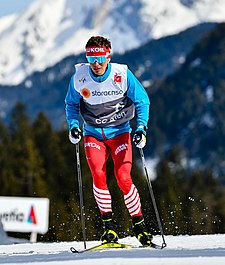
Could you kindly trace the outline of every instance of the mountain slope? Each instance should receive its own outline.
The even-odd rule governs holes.
[[[98,34],[107,36],[113,41],[113,53],[121,53],[138,47],[150,40],[177,33],[197,24],[211,21],[216,22],[225,21],[225,13],[221,11],[225,9],[225,2],[222,0],[198,0],[194,1],[176,0],[172,0],[169,2],[162,0],[125,0],[121,1],[103,0],[90,1],[56,0],[35,0],[31,4],[23,13],[17,15],[16,19],[0,30],[0,84],[17,84],[23,81],[23,79],[35,71],[42,71],[48,67],[53,65],[60,61],[67,56],[83,52],[83,48],[88,38],[92,35]]]
[[[114,59],[128,64],[133,71],[137,69],[136,73],[150,94],[151,104],[149,131],[150,140],[147,141],[146,156],[161,157],[175,145],[182,146],[183,161],[192,167],[209,167],[217,176],[225,173],[224,165],[225,149],[224,145],[225,137],[224,121],[225,117],[224,104],[225,100],[224,96],[225,62],[224,54],[225,40],[225,23],[221,23],[201,38],[193,28],[193,32],[201,39],[193,39],[189,30],[175,37],[176,41],[172,41],[173,37],[166,37],[160,40],[152,41],[136,50],[127,52],[123,55],[115,55]],[[0,105],[0,113],[5,122],[9,120],[11,110],[17,101],[24,102],[29,115],[33,118],[41,111],[47,115],[55,128],[66,125],[64,109],[64,100],[68,84],[73,71],[73,64],[84,60],[85,56],[81,55],[68,57],[58,64],[42,73],[36,73],[28,78],[25,82],[15,87],[0,87],[1,98]],[[173,62],[175,58],[179,58],[182,54],[184,59],[181,64]],[[156,57],[157,51],[162,50],[167,49],[163,56],[161,52]],[[149,63],[149,60],[154,58],[153,63]],[[163,80],[170,72],[172,74]],[[149,58],[149,54],[156,55]],[[191,50],[197,41],[197,45]]]
[[[26,106],[28,113],[33,120],[40,111],[44,112],[49,118],[56,129],[65,124],[64,101],[67,88],[70,78],[74,72],[73,64],[85,61],[85,54],[75,56],[69,56],[53,67],[48,68],[43,72],[37,72],[27,78],[24,82],[17,86],[0,86],[0,91],[1,95],[0,102],[0,116],[4,121],[8,121],[12,109],[18,101],[23,102]],[[156,80],[160,80],[176,70],[185,60],[185,56],[202,36],[215,27],[215,24],[202,24],[184,31],[176,35],[162,38],[158,40],[153,40],[139,48],[128,52],[122,55],[117,54],[113,54],[112,58],[112,62],[117,62],[126,63],[141,81],[147,86]]]
[[[224,145],[225,139],[225,126],[224,128],[225,112],[224,108],[225,100],[224,94],[225,88],[225,23],[221,23],[210,33],[201,40],[187,57],[185,62],[177,72],[165,79],[163,83],[159,86],[156,93],[151,96],[153,106],[151,111],[152,115],[153,137],[152,145],[160,147],[164,152],[171,148],[172,145],[176,144],[186,148],[185,155],[195,161],[195,165],[204,165],[209,167],[217,175],[221,173],[218,170],[225,172],[224,163],[225,149]]]

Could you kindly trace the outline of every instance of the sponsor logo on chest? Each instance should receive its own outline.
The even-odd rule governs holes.
[[[114,75],[114,83],[121,83],[122,81],[122,75],[117,73]]]
[[[124,91],[122,90],[106,90],[100,91],[96,90],[90,91],[90,89],[86,88],[82,88],[80,94],[85,98],[89,98],[90,96],[95,97],[103,97],[114,96],[123,95],[124,93]]]

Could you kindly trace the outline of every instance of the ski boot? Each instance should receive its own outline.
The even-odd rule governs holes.
[[[118,241],[118,236],[116,232],[115,233],[116,225],[113,221],[112,217],[112,213],[111,212],[109,213],[103,214],[102,217],[104,232],[102,236],[101,237],[101,241],[104,243],[114,243]]]
[[[137,216],[132,219],[133,229],[133,231],[136,237],[143,246],[151,246],[152,242],[152,236],[147,230],[144,222],[144,218],[141,216]]]

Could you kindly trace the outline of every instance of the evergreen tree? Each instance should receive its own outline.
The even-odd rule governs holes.
[[[45,170],[45,179],[47,186],[48,191],[48,195],[47,195],[50,200],[50,217],[51,215],[50,224],[50,228],[48,234],[47,234],[41,238],[56,241],[63,240],[63,238],[68,238],[70,227],[72,223],[72,219],[67,216],[71,214],[72,206],[70,200],[71,191],[72,183],[71,174],[67,162],[66,162],[68,154],[63,154],[63,147],[64,143],[61,142],[60,135],[59,133],[53,130],[51,125],[49,121],[46,116],[42,113],[40,113],[32,125],[32,130],[34,133],[34,137],[38,150],[43,162],[43,166]]]
[[[30,126],[28,117],[25,113],[25,109],[22,104],[18,104],[13,110],[11,124],[10,128],[11,144],[9,152],[11,153],[10,166],[13,170],[13,175],[10,181],[12,186],[11,191],[9,195],[28,196],[34,196],[36,195],[41,196],[46,193],[45,190],[46,187],[43,179],[44,171],[39,153],[35,145],[33,138],[33,133]]]
[[[0,195],[4,196],[8,195],[11,191],[12,185],[13,182],[10,180],[13,180],[13,171],[11,167],[10,166],[10,162],[12,158],[11,156],[10,149],[10,143],[11,141],[10,136],[6,127],[1,123],[0,124],[0,166],[1,170],[0,179],[0,184],[1,188]]]
[[[0,123],[0,159],[1,173],[0,177],[1,195],[26,196],[41,196],[50,198],[50,224],[48,234],[38,237],[42,240],[60,241],[65,240],[82,240],[82,234],[78,183],[75,146],[68,141],[68,131],[63,129],[58,131],[54,130],[46,116],[41,112],[35,121],[31,124],[22,104],[18,104],[13,111],[10,125],[8,129]],[[225,211],[223,206],[225,202],[225,190],[209,170],[192,172],[184,167],[185,150],[180,147],[176,147],[158,162],[157,177],[152,183],[155,196],[164,227],[164,231],[168,234],[175,234],[220,233],[225,231]],[[94,198],[92,190],[92,177],[85,156],[83,141],[80,142],[80,155],[87,234],[87,240],[98,240],[102,232],[102,223],[100,213]],[[138,166],[140,161],[137,149],[133,148],[133,165],[131,174],[140,194],[144,218],[153,235],[159,233],[158,227],[146,179],[144,173]],[[114,217],[118,226],[120,238],[132,234],[130,217],[123,200],[123,195],[116,182],[114,174],[114,167],[111,157],[107,164],[108,183],[113,201]]]
[[[160,162],[157,168],[157,177],[154,183],[156,188],[156,192],[159,203],[158,203],[161,209],[163,222],[164,224],[166,233],[173,234],[179,234],[185,232],[187,228],[186,227],[187,224],[185,220],[185,207],[183,203],[184,198],[187,185],[187,181],[185,178],[185,172],[183,167],[181,163],[180,154],[179,148],[174,148],[169,155]]]
[[[163,223],[164,224],[166,233],[175,235],[180,234],[195,234],[218,233],[224,231],[225,210],[222,206],[225,200],[225,190],[210,172],[211,171],[191,171],[184,168],[182,164],[181,149],[174,148],[159,164],[157,170],[157,177],[154,183],[157,189],[158,200],[161,208]]]
[[[222,227],[225,219],[225,214],[224,207],[218,207],[225,200],[224,193],[224,189],[217,181],[212,174],[206,171],[195,171],[189,180],[189,193],[187,205],[188,215],[192,218],[189,218],[189,234],[210,233],[218,233],[222,231]]]

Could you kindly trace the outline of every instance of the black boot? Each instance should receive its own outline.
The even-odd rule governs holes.
[[[102,217],[104,232],[102,236],[101,237],[101,241],[104,243],[108,243],[117,242],[118,240],[118,236],[116,232],[115,233],[116,228],[116,224],[113,221],[112,217],[112,213],[111,212],[109,213],[103,214]]]
[[[147,230],[144,222],[144,218],[141,216],[137,216],[139,217],[135,217],[132,219],[133,229],[134,233],[137,238],[143,246],[151,246],[152,236]]]

